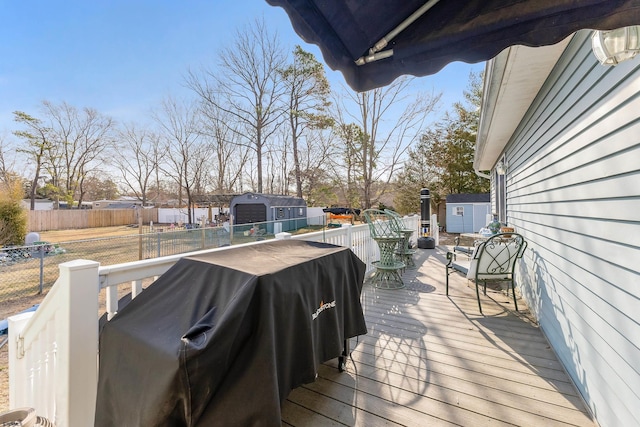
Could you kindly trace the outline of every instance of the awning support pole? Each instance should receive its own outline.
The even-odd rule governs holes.
[[[366,63],[389,57],[393,55],[393,49],[385,52],[379,52],[387,46],[390,41],[394,39],[397,35],[403,31],[436,4],[440,1],[438,0],[429,0],[423,5],[376,43],[374,45],[369,51],[368,55],[362,56],[355,61],[357,65],[362,65]]]

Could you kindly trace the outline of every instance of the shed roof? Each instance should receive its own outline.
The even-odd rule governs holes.
[[[202,194],[193,196],[193,200],[197,203],[202,204],[210,204],[229,205],[233,199],[241,194]]]
[[[261,199],[265,200],[272,206],[292,206],[298,207],[303,206],[307,207],[305,200],[294,196],[282,195],[267,194],[259,193],[244,193],[244,194],[234,197],[230,204],[238,204],[238,202],[246,202],[249,197],[253,196],[254,201]]]
[[[446,203],[486,203],[490,202],[490,193],[474,193],[472,194],[451,194],[446,196]]]

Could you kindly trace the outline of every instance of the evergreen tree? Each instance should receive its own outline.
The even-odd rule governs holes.
[[[398,189],[395,204],[399,211],[403,213],[419,211],[419,197],[421,187],[430,189],[431,201],[435,208],[449,194],[472,193],[485,193],[490,191],[490,182],[478,176],[473,169],[473,163],[482,95],[482,74],[470,73],[469,88],[464,93],[466,103],[458,102],[453,105],[453,111],[445,114],[444,118],[431,129],[424,133],[418,143],[410,149],[408,155],[409,159],[405,164],[403,172],[398,176]]]
[[[280,72],[287,90],[283,97],[287,103],[286,114],[291,140],[291,151],[294,163],[293,172],[295,180],[297,197],[303,198],[303,189],[305,176],[304,172],[302,139],[310,129],[324,129],[333,125],[333,121],[326,111],[329,105],[330,86],[325,74],[323,65],[317,61],[314,55],[303,50],[300,46],[296,46],[293,55],[293,63],[288,66]],[[306,151],[312,149],[307,143]]]

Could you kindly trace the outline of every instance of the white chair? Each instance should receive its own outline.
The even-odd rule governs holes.
[[[503,233],[497,234],[478,244],[469,260],[458,260],[455,252],[447,252],[448,263],[446,265],[446,295],[448,295],[449,287],[449,275],[455,270],[465,273],[467,278],[475,282],[477,299],[480,313],[482,313],[479,291],[479,283],[483,282],[483,292],[486,296],[486,285],[488,281],[499,282],[509,282],[513,296],[515,310],[518,311],[515,290],[514,272],[516,260],[521,258],[528,244],[521,235],[516,233]]]

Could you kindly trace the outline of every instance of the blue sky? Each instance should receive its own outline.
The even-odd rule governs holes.
[[[184,76],[189,68],[196,69],[202,65],[214,65],[220,48],[231,44],[236,31],[261,16],[277,31],[283,42],[292,47],[298,43],[322,60],[319,50],[315,46],[306,44],[295,34],[284,11],[269,5],[263,0],[138,0],[95,1],[91,0],[0,0],[0,135],[7,135],[14,127],[12,111],[20,110],[37,116],[41,101],[46,100],[56,103],[66,102],[78,108],[91,107],[122,122],[143,121],[164,96],[189,96],[191,92],[184,87]],[[462,92],[467,86],[469,72],[483,70],[483,64],[472,65],[453,63],[436,75],[420,78],[417,83],[420,90],[429,91],[433,89],[443,92],[443,110],[462,97]],[[345,83],[340,73],[328,70],[328,77],[333,85]]]

